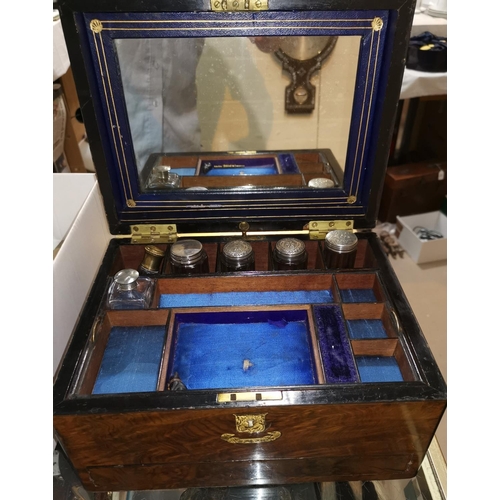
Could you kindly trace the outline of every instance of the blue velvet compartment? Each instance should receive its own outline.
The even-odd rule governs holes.
[[[372,303],[377,302],[376,297],[372,289],[341,289],[340,292],[341,300],[346,303],[362,303],[360,302]]]
[[[165,326],[141,326],[139,327],[113,327],[110,332],[98,375],[93,390],[92,394],[108,394],[155,391],[157,384],[165,336]]]
[[[194,176],[196,173],[196,168],[192,167],[193,168],[184,167],[186,168],[172,168],[170,172],[175,173],[181,176]]]
[[[176,313],[174,330],[173,359],[169,362],[168,379],[176,372],[188,389],[231,388],[239,388],[265,386],[307,385],[316,384],[317,380],[306,310],[291,310],[287,311],[265,311],[186,313]]]
[[[316,330],[322,358],[326,383],[332,384],[337,383],[353,383],[358,382],[358,377],[353,356],[350,345],[344,325],[341,309],[339,305],[332,305],[330,306],[314,306],[313,310],[316,326]]]
[[[356,357],[356,360],[361,380],[361,382],[402,382],[403,378],[398,363],[394,357],[364,356]]]
[[[161,294],[159,302],[159,308],[199,307],[218,306],[246,306],[269,305],[300,304],[312,304],[333,303],[333,299],[331,290],[314,290],[312,291],[278,291],[256,292],[225,292],[201,294]]]
[[[388,336],[383,324],[382,320],[376,319],[361,319],[357,320],[348,320],[346,321],[350,337],[350,338],[355,339],[366,339],[387,338]]]

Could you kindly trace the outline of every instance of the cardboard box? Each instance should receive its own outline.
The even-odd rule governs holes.
[[[399,243],[416,263],[420,264],[447,259],[447,217],[441,211],[435,211],[416,215],[403,217],[397,216],[397,222],[400,233],[398,237]],[[421,240],[413,229],[418,226],[423,227],[440,232],[443,236],[443,238],[431,240]]]
[[[111,237],[108,229],[101,197],[94,174],[53,174],[53,243],[55,249],[59,244],[59,249],[53,260],[53,375],[56,372],[91,286]]]

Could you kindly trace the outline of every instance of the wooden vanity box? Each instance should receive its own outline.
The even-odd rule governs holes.
[[[88,491],[137,490],[408,478],[416,474],[446,407],[446,386],[390,263],[371,229],[375,226],[415,3],[400,0],[306,1],[301,0],[197,1],[63,0],[58,4],[110,230],[112,238],[54,381],[54,433]],[[117,270],[140,267],[148,243],[167,252],[158,274],[153,277],[155,287],[151,307],[143,310],[111,310],[106,305],[106,294]],[[257,176],[260,182],[252,183],[252,175],[200,175],[200,161],[241,159],[248,169],[261,164],[262,155],[296,163],[292,174],[280,168]],[[173,243],[189,238],[201,241],[208,255],[209,274],[174,276],[168,258]],[[333,229],[354,230],[359,240],[354,267],[346,269],[325,269],[324,236]],[[308,254],[307,269],[292,271],[275,270],[271,258],[276,242],[285,236],[304,240]],[[253,244],[256,271],[221,273],[220,256],[225,243],[240,237]],[[160,162],[174,168],[198,168],[183,174],[181,188],[148,191],[144,186],[147,169]],[[333,180],[334,187],[320,188],[306,186],[314,176]],[[222,186],[202,182],[219,178],[232,179]],[[176,376],[187,388],[173,389]],[[326,55],[321,46],[336,46]],[[294,175],[298,183],[280,177]]]

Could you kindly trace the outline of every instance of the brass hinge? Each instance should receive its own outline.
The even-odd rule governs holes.
[[[144,225],[135,225],[131,227],[132,243],[173,243],[178,240],[177,228],[175,224],[148,224]]]
[[[320,240],[324,239],[327,233],[333,230],[344,230],[353,231],[354,227],[354,220],[333,220],[331,221],[312,221],[307,224],[306,227],[309,231],[309,236],[311,240]]]
[[[211,0],[211,10],[216,12],[237,11],[260,11],[269,9],[268,0]]]

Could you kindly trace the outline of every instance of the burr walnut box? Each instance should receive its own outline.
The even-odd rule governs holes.
[[[105,0],[62,0],[58,5],[109,227],[113,235],[54,380],[54,427],[56,436],[86,488],[95,491],[155,489],[407,478],[415,475],[446,407],[446,386],[387,257],[371,229],[375,226],[415,3],[398,0],[307,1],[291,0],[161,0],[149,2]],[[353,247],[331,246],[330,232],[355,238]]]

